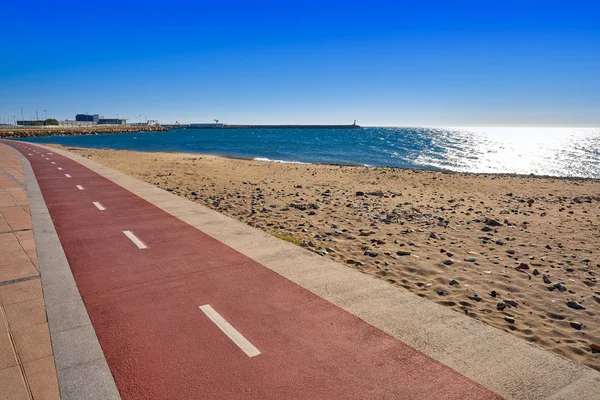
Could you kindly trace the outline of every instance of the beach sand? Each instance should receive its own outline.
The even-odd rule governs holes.
[[[597,281],[600,270],[600,181],[560,179],[524,176],[478,175],[384,168],[288,164],[193,155],[68,148],[73,152],[97,161],[213,209],[348,266],[381,279],[527,340],[566,357],[600,370],[600,344],[600,286]]]

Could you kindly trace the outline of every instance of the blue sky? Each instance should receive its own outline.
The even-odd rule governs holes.
[[[600,3],[592,1],[376,1],[201,1],[189,2],[42,1],[11,1],[3,4],[0,28],[0,118],[20,117],[22,106],[26,119],[45,109],[49,117],[73,119],[76,113],[86,112],[137,119],[139,115],[165,122],[206,122],[216,118],[228,123],[352,123],[353,119],[366,126],[418,126],[529,125],[600,126]]]

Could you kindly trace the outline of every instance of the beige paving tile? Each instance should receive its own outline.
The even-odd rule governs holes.
[[[0,258],[0,282],[12,280],[31,276],[40,275],[37,271],[23,250],[22,249],[18,251],[3,254]]]
[[[1,387],[0,394],[0,400],[29,400],[28,392],[27,390],[21,374],[21,370],[19,366],[16,366],[0,370],[0,383]]]
[[[16,204],[23,205],[28,205],[28,199],[27,192],[22,189],[18,191],[11,191],[10,194],[14,200]]]
[[[5,220],[1,214],[0,216],[0,233],[4,232],[8,232],[12,230],[8,224]]]
[[[22,231],[16,232],[14,233],[16,237],[19,241],[28,240],[34,240],[34,232],[33,230],[30,230],[26,231]]]
[[[0,302],[5,306],[30,300],[42,298],[43,296],[42,288],[40,279],[34,279],[32,280],[24,281],[4,286],[0,286]]]
[[[17,363],[7,327],[6,322],[2,316],[0,316],[0,371],[10,367],[17,365]],[[0,392],[1,390],[1,381],[0,379]]]
[[[11,193],[3,191],[1,192],[0,193],[0,208],[5,207],[9,207],[14,206],[18,204],[10,194]],[[1,185],[0,187],[0,191],[2,189]]]
[[[49,331],[47,322],[41,324],[31,326],[11,331],[17,352],[22,363],[47,357],[53,355],[51,345]]]
[[[54,358],[52,356],[28,362],[24,364],[25,373],[33,396],[35,400],[56,400],[60,399],[56,371],[54,362]]]
[[[0,209],[0,212],[12,230],[32,229],[32,225],[30,215],[24,210],[20,207],[12,207],[8,208],[4,208]]]
[[[5,233],[0,235],[0,258],[4,258],[9,256],[5,253],[8,253],[18,252],[21,246],[20,246],[16,236],[12,233]]]
[[[9,327],[12,331],[16,331],[26,327],[30,327],[47,322],[44,300],[43,298],[37,298],[4,306],[6,317],[9,323]]]

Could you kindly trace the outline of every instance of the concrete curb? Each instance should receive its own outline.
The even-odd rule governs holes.
[[[545,350],[505,332],[419,297],[409,292],[278,239],[233,219],[93,161],[62,150],[46,147],[83,165],[169,213],[271,269],[286,278],[349,312],[390,335],[450,367],[507,399],[596,399],[600,391],[600,372]]]
[[[70,269],[69,265],[29,161],[21,153],[9,146],[5,146],[18,155],[23,165],[30,208],[47,316],[61,399],[120,399],[120,396]]]

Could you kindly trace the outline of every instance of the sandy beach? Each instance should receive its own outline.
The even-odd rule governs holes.
[[[87,157],[199,203],[317,253],[359,270],[525,339],[537,345],[594,368],[600,371],[600,287],[597,282],[600,271],[600,181],[521,176],[480,175],[380,168],[276,163],[195,155],[67,148],[72,152]]]

